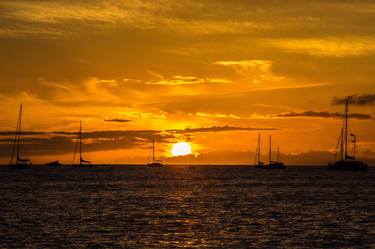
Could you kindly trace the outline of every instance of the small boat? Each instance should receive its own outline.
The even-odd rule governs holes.
[[[25,158],[21,158],[20,154],[22,142],[21,135],[22,118],[23,104],[21,103],[20,107],[18,120],[17,125],[16,132],[13,144],[11,156],[9,164],[9,167],[13,169],[24,169],[31,168],[32,163],[30,159]]]
[[[352,149],[352,153],[349,154],[348,147],[348,140],[349,134],[348,130],[349,113],[348,115],[349,109],[349,101],[350,100],[346,99],[345,104],[345,110],[343,122],[343,126],[341,130],[338,142],[336,147],[335,160],[336,160],[333,164],[331,163],[327,166],[328,170],[339,171],[360,171],[365,172],[369,170],[369,168],[367,164],[360,161],[356,160],[356,146],[357,138],[355,134],[350,134],[351,139],[352,138],[351,142],[353,143]]]
[[[255,162],[254,167],[257,168],[263,168],[264,166],[264,162],[261,161],[261,148],[260,137],[260,133],[258,133],[257,147],[256,149]]]
[[[76,144],[73,158],[73,162],[72,166],[75,167],[86,168],[90,168],[94,166],[91,162],[83,159],[82,154],[82,122],[80,122],[80,127]],[[74,161],[76,156],[77,148],[79,149],[79,162],[78,164],[74,164]]]
[[[256,161],[255,168],[268,169],[285,169],[286,167],[283,162],[280,161],[279,151],[279,147],[278,146],[277,155],[277,159],[276,161],[272,160],[272,138],[270,135],[269,146],[269,164],[264,164],[264,162],[261,162],[260,157],[260,134],[258,134],[258,141],[256,157]]]
[[[155,139],[153,139],[152,154],[152,162],[147,164],[148,167],[163,167],[163,163],[162,160],[155,160]]]
[[[57,160],[55,161],[53,161],[45,164],[46,166],[57,167],[62,166],[62,164]]]

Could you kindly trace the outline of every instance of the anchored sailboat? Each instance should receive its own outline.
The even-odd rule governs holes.
[[[82,154],[82,123],[80,120],[80,127],[78,135],[78,137],[75,148],[73,159],[73,167],[93,167],[93,164],[89,161],[83,159]],[[77,148],[79,149],[79,164],[74,164],[74,161],[76,156]]]
[[[254,167],[256,168],[260,168],[264,167],[264,162],[261,161],[261,148],[260,137],[260,133],[258,133],[258,136],[257,145],[255,159]]]
[[[355,157],[356,149],[356,143],[357,139],[354,134],[349,134],[352,138],[351,142],[353,143],[352,152],[349,156],[348,147],[348,139],[349,135],[348,131],[349,111],[349,102],[346,98],[345,107],[345,113],[344,115],[343,126],[340,133],[338,144],[336,148],[336,153],[335,157],[336,161],[332,164],[329,164],[328,167],[329,170],[350,171],[368,171],[368,165],[360,161],[357,161]]]
[[[284,169],[286,168],[284,164],[279,160],[279,149],[278,147],[277,154],[277,160],[275,161],[272,160],[272,139],[270,135],[269,146],[269,164],[263,164],[265,163],[261,161],[261,157],[260,153],[261,149],[260,144],[260,132],[258,135],[257,149],[255,159],[255,168],[270,169]]]
[[[30,168],[32,163],[29,159],[20,157],[21,144],[22,144],[21,134],[22,118],[23,105],[21,102],[19,113],[15,137],[12,149],[11,157],[10,159],[9,166],[12,168],[19,169]]]
[[[272,160],[272,138],[270,135],[269,146],[269,164],[265,166],[270,169],[284,169],[286,168],[284,164],[284,163],[279,161],[279,148],[278,146],[277,155],[277,160],[275,161]]]
[[[163,163],[162,160],[155,160],[155,139],[153,139],[152,154],[152,163],[150,163],[146,164],[150,167],[163,167]]]

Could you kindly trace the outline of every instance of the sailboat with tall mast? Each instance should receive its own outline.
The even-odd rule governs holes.
[[[278,146],[277,155],[277,160],[272,160],[272,138],[270,135],[269,144],[269,164],[265,166],[270,169],[284,169],[286,168],[283,162],[280,162],[279,148]]]
[[[348,97],[345,102],[345,110],[343,122],[343,126],[341,129],[339,138],[338,145],[336,149],[335,161],[333,164],[329,164],[328,167],[329,170],[342,171],[362,171],[364,172],[369,170],[368,165],[360,161],[357,161],[355,156],[356,150],[356,146],[357,138],[355,134],[350,134],[351,139],[352,138],[351,142],[353,143],[351,156],[349,153],[348,143],[349,131],[348,127],[349,125],[349,102]]]
[[[22,118],[23,105],[21,102],[19,113],[16,131],[12,149],[11,156],[9,164],[10,167],[16,169],[23,169],[30,168],[32,164],[31,160],[26,158],[21,158],[20,154],[22,142],[21,136]]]
[[[261,161],[261,148],[260,133],[258,133],[257,147],[256,149],[255,160],[254,167],[256,168],[260,168],[264,167],[264,162]]]
[[[148,163],[147,166],[152,167],[163,167],[163,163],[162,160],[156,160],[155,157],[155,139],[153,139],[152,150],[152,163]]]
[[[80,120],[80,126],[77,140],[76,144],[73,158],[73,162],[72,166],[75,167],[85,167],[85,168],[89,167],[93,167],[93,164],[89,161],[83,159],[82,154],[82,123]],[[77,152],[77,147],[79,151],[79,164],[74,164],[74,162]]]
[[[270,135],[269,146],[269,151],[268,155],[269,157],[268,159],[269,163],[267,164],[261,161],[261,156],[260,151],[261,153],[260,140],[260,132],[258,135],[257,149],[255,159],[255,168],[268,169],[285,169],[286,167],[280,160],[279,152],[279,148],[278,146],[277,155],[277,160],[272,160],[272,138]]]

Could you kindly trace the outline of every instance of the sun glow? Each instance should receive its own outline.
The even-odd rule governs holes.
[[[174,144],[171,150],[172,155],[175,156],[181,156],[188,155],[192,153],[191,146],[189,143],[185,142],[179,142]]]

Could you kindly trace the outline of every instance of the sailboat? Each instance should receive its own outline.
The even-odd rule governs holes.
[[[150,167],[163,167],[163,163],[162,160],[155,160],[155,139],[153,139],[152,154],[152,163],[150,163],[146,164]]]
[[[82,154],[82,123],[80,120],[80,127],[76,144],[73,159],[73,163],[76,156],[77,148],[79,149],[79,164],[72,164],[73,167],[93,167],[93,164],[89,161],[83,159]]]
[[[270,135],[269,146],[269,163],[267,164],[261,161],[260,150],[261,152],[260,143],[260,134],[259,132],[258,137],[257,148],[255,160],[255,168],[268,169],[284,169],[286,168],[284,164],[279,160],[279,149],[278,147],[277,156],[277,160],[275,161],[272,160],[272,139]]]
[[[13,145],[12,150],[11,156],[9,164],[10,167],[16,169],[23,169],[30,168],[32,163],[30,159],[20,157],[21,143],[22,145],[21,134],[22,118],[23,104],[21,103],[20,107],[18,120],[17,125],[16,132]]]
[[[46,166],[57,167],[62,166],[62,165],[57,159],[56,161],[52,161],[45,164]]]
[[[328,164],[328,170],[347,171],[362,171],[364,172],[369,170],[368,165],[360,161],[357,161],[355,156],[356,150],[356,144],[357,140],[356,135],[350,133],[350,137],[352,138],[351,142],[353,143],[351,156],[349,155],[348,148],[348,136],[349,138],[348,127],[349,116],[348,112],[349,106],[349,101],[350,100],[346,99],[345,104],[345,111],[344,115],[343,126],[340,133],[338,144],[341,147],[339,148],[336,147],[336,153],[335,157],[336,161],[332,164]]]
[[[256,149],[255,162],[254,167],[256,168],[260,168],[264,167],[264,162],[261,161],[261,150],[260,137],[260,133],[258,133],[257,147]]]
[[[272,138],[270,135],[269,146],[269,164],[265,166],[270,169],[284,169],[286,168],[284,164],[284,163],[279,161],[279,148],[278,146],[277,156],[277,160],[275,161],[272,160]]]

